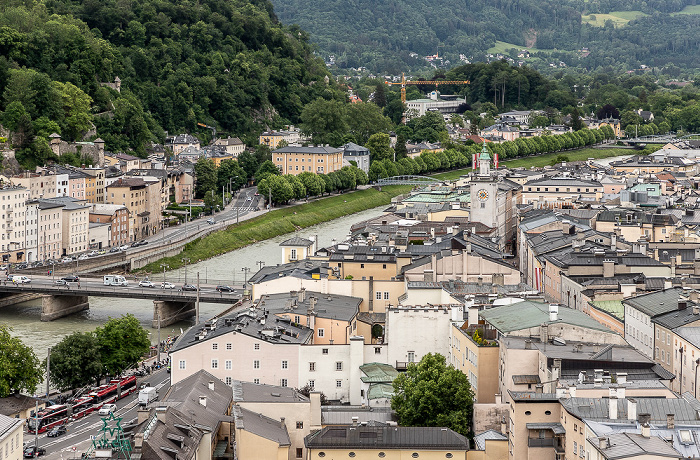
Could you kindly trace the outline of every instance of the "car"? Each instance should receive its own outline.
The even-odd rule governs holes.
[[[256,192],[254,195],[256,196],[260,196],[260,194]]]
[[[219,292],[234,292],[234,290],[232,287],[225,285],[218,285],[215,289]]]
[[[59,280],[55,280],[54,284],[56,285],[63,286],[67,285],[67,283],[66,281],[62,279],[57,279]]]
[[[45,448],[34,446],[29,446],[31,447],[27,447],[24,451],[24,457],[27,458],[34,458],[45,454],[46,452]]]
[[[51,429],[47,434],[48,437],[57,437],[67,432],[66,426],[64,425],[58,425]]]
[[[98,410],[98,415],[108,415],[112,413],[116,410],[117,406],[114,404],[105,404]]]
[[[246,197],[246,201],[251,201],[252,199],[252,197],[248,196]]]
[[[111,253],[115,253],[120,251],[121,249],[118,247],[113,247],[108,251]]]
[[[98,253],[98,255],[102,255],[106,254],[107,251],[103,249],[104,250],[99,250]]]
[[[207,222],[208,224],[212,225],[216,223],[216,221],[212,218],[210,219],[208,219]]]
[[[141,287],[155,288],[156,285],[151,281],[149,280],[141,280],[138,285]]]
[[[98,252],[99,251],[93,250],[86,254],[90,257],[93,257],[99,255]]]
[[[123,245],[119,247],[120,252],[121,251],[125,251],[127,250],[129,246],[127,245]]]
[[[175,287],[176,286],[172,283],[168,282],[165,282],[161,283],[161,289],[174,289]]]
[[[61,260],[61,262],[65,264],[66,263],[71,263],[73,261],[72,258],[68,257],[63,257]]]
[[[27,263],[18,263],[15,268],[18,269],[24,269],[28,268],[28,267]]]
[[[144,240],[140,242],[139,243],[140,246],[147,245],[148,243],[148,241]]]
[[[196,291],[198,290],[197,287],[191,284],[184,284],[181,289],[183,291]]]
[[[86,254],[81,254],[78,258],[78,260],[85,260],[89,259],[89,256]]]
[[[79,280],[79,276],[77,275],[67,275],[61,278],[61,279],[67,282],[78,282]]]

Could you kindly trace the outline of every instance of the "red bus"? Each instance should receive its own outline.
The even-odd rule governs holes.
[[[28,432],[33,433],[37,432],[42,433],[55,426],[63,424],[68,421],[68,407],[64,405],[54,405],[46,408],[27,420]]]
[[[87,395],[93,399],[94,409],[99,409],[103,405],[107,403],[114,403],[117,399],[117,383],[104,384],[96,388]]]
[[[119,384],[118,394],[118,398],[120,399],[125,397],[132,393],[134,393],[137,389],[137,381],[136,376],[132,376],[117,380],[112,380],[112,384],[116,382]]]
[[[78,399],[72,404],[71,409],[71,414],[74,419],[81,418],[85,416],[95,410],[93,406],[94,402],[92,397],[87,396]]]

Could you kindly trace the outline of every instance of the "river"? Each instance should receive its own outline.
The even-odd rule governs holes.
[[[90,309],[85,311],[49,322],[40,322],[41,301],[37,300],[3,308],[0,308],[0,323],[8,325],[13,328],[13,336],[19,337],[25,344],[31,346],[42,361],[47,355],[49,347],[55,345],[64,337],[74,332],[84,332],[91,331],[102,325],[111,317],[117,317],[129,313],[137,317],[150,334],[153,343],[157,343],[157,330],[150,327],[153,316],[153,303],[149,300],[119,298],[89,297]],[[187,266],[187,277],[189,282],[193,282],[198,271],[203,284],[207,279],[210,283],[243,284],[244,273],[242,267],[250,270],[248,276],[254,274],[259,268],[257,261],[261,261],[268,265],[275,265],[282,262],[282,251],[278,244],[291,237],[291,233],[251,245],[207,260]],[[335,238],[341,240],[348,234],[351,224],[378,216],[387,206],[383,206],[347,216],[302,230],[297,235],[307,238],[318,234],[319,246],[329,246]],[[201,303],[200,308],[200,319],[206,319],[215,315],[226,307],[221,304],[213,304]],[[161,329],[161,339],[165,339],[168,335],[177,334],[191,325],[193,321],[177,323]],[[166,280],[178,283],[184,282],[185,268],[165,274]],[[155,274],[152,278],[156,281],[162,280],[162,274]]]

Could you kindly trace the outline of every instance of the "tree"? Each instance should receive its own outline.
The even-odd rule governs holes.
[[[220,201],[214,189],[208,190],[205,194],[203,198],[205,214],[207,212],[213,214],[215,208]]]
[[[379,107],[372,103],[356,103],[350,105],[347,109],[347,124],[350,132],[354,137],[356,142],[361,145],[366,143],[372,134],[386,132],[391,128],[392,121],[389,118],[383,115]]]
[[[306,192],[309,196],[317,196],[322,194],[325,190],[325,183],[322,178],[315,174],[306,170],[297,176],[305,188]]]
[[[215,165],[212,159],[203,157],[200,157],[194,166],[196,181],[195,193],[197,197],[202,198],[206,192],[214,189],[217,185],[217,173]]]
[[[396,161],[406,158],[408,155],[405,138],[398,133],[396,143],[394,148],[395,154]]]
[[[394,151],[390,146],[390,139],[388,134],[382,133],[376,133],[371,136],[365,145],[370,151],[371,161],[373,162],[378,160],[391,159],[393,160]]]
[[[50,382],[62,391],[77,388],[87,385],[99,379],[103,374],[103,365],[96,336],[90,332],[84,333],[76,332],[67,336],[51,349],[50,368]]]
[[[12,328],[0,323],[0,397],[6,397],[21,392],[33,394],[42,378],[42,371],[40,367],[38,358],[31,347],[24,345],[20,339],[11,335]]]
[[[380,82],[376,85],[372,100],[377,106],[381,108],[385,108],[387,104],[386,92],[385,88],[385,84]]]
[[[597,111],[596,115],[599,120],[611,118],[616,119],[620,119],[620,112],[616,107],[611,104],[605,104]]]
[[[257,182],[269,176],[274,175],[279,175],[280,173],[279,168],[271,161],[266,161],[262,163],[254,175]]]
[[[369,169],[368,177],[370,181],[375,182],[379,179],[382,178],[388,177],[387,173],[381,161],[373,161]]]
[[[255,156],[249,152],[245,151],[238,155],[238,162],[245,172],[248,179],[254,177],[255,173],[260,165]]]
[[[246,183],[247,175],[244,169],[239,165],[238,161],[232,159],[228,159],[222,161],[217,170],[217,191],[224,187],[225,187],[231,184],[232,190],[237,190]]]
[[[398,422],[401,426],[420,426],[447,427],[465,436],[471,436],[474,396],[469,380],[465,374],[451,366],[447,366],[443,355],[429,353],[423,357],[418,364],[410,364],[406,372],[399,375],[393,382],[394,392],[392,399],[392,408],[397,412]]]
[[[149,351],[150,343],[147,332],[141,325],[135,316],[128,314],[118,319],[112,318],[102,327],[98,327],[94,332],[99,345],[99,350],[105,371],[112,375],[116,375],[136,363]]]
[[[333,146],[342,145],[343,134],[348,131],[348,126],[346,120],[346,106],[338,100],[327,100],[319,98],[305,106],[301,114],[301,128],[304,133],[311,136],[314,143],[329,144]]]
[[[301,181],[296,175],[288,174],[283,176],[292,187],[293,191],[293,195],[294,199],[300,199],[306,197],[307,191],[305,187]]]
[[[578,131],[584,127],[584,124],[580,116],[579,112],[577,108],[573,108],[570,113],[571,119],[569,125],[574,131]]]

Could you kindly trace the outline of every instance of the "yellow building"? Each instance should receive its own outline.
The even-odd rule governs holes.
[[[498,342],[483,337],[484,333],[483,328],[474,330],[470,332],[460,328],[460,323],[452,323],[451,332],[451,346],[448,358],[450,363],[457,369],[467,375],[475,395],[475,402],[482,403],[495,403],[495,395],[499,392],[498,381],[498,366],[494,365],[499,360],[499,349]],[[478,330],[479,344],[474,338]]]
[[[349,458],[373,460],[384,458],[388,460],[406,460],[416,458],[432,460],[457,459],[466,460],[469,447],[468,439],[448,428],[434,427],[359,426],[334,426],[325,428],[306,437],[307,459],[325,458],[329,459],[345,459]]]
[[[283,174],[287,174],[298,175],[303,172],[310,172],[327,174],[341,169],[343,165],[343,150],[331,147],[327,146],[313,146],[303,147],[287,146],[272,151],[272,161]]]
[[[21,460],[23,457],[23,419],[13,418],[0,414],[0,452],[4,452],[4,460]]]
[[[288,460],[291,442],[285,424],[266,416],[242,408],[234,405],[233,412],[235,431],[235,448],[234,457],[241,460],[256,459],[279,460]]]
[[[83,168],[82,171],[87,174],[86,181],[86,188],[85,199],[91,203],[104,203],[105,179],[105,168]]]
[[[280,243],[280,247],[282,247],[282,263],[288,263],[302,260],[314,255],[314,249],[315,245],[314,241],[308,239],[295,236]]]
[[[259,143],[262,145],[267,145],[271,149],[276,149],[282,140],[287,143],[287,145],[298,143],[300,140],[300,131],[289,126],[289,129],[284,131],[268,131],[261,134],[259,138]]]

